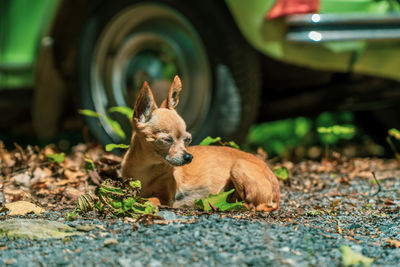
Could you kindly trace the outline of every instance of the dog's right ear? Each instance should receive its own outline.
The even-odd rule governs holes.
[[[160,106],[162,108],[175,109],[177,106],[179,102],[179,98],[182,88],[182,84],[180,79],[178,75],[176,75],[170,87],[169,92],[167,97]]]
[[[151,117],[152,112],[156,109],[157,109],[157,106],[155,102],[153,94],[147,82],[145,80],[142,87],[134,108],[134,114],[133,119],[137,119],[140,122],[144,122],[148,121]]]

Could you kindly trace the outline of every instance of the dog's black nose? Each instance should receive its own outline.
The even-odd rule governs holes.
[[[189,153],[185,153],[183,156],[184,162],[186,163],[190,163],[192,161],[193,157],[193,155]]]

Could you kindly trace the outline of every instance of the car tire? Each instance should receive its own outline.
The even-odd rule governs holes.
[[[257,115],[260,98],[260,69],[259,56],[246,42],[240,34],[227,9],[214,1],[191,2],[182,0],[152,1],[102,1],[94,6],[83,27],[79,44],[77,63],[82,108],[93,110],[104,116],[109,116],[120,122],[124,130],[129,129],[130,123],[120,114],[109,114],[108,109],[113,106],[127,105],[132,108],[141,83],[146,79],[150,80],[150,87],[154,86],[165,95],[165,83],[172,80],[174,74],[178,74],[182,77],[183,89],[178,111],[187,123],[188,129],[193,135],[194,143],[198,143],[207,136],[219,136],[227,140],[234,140],[240,143],[245,139],[247,132]],[[113,132],[106,122],[91,118],[86,118],[92,133],[104,144],[112,142],[129,142],[129,137],[124,140]]]

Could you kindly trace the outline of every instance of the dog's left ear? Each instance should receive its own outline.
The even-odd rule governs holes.
[[[177,106],[179,102],[179,96],[182,89],[182,86],[181,81],[178,75],[177,74],[174,78],[174,80],[171,85],[167,98],[163,102],[160,107],[161,108],[175,109]]]
[[[136,119],[140,122],[144,122],[148,121],[151,117],[152,112],[157,109],[157,106],[154,99],[153,94],[146,80],[143,84],[143,85],[141,90],[134,108],[134,114],[133,119],[135,120]]]

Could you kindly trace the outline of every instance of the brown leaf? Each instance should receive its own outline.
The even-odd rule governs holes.
[[[100,185],[101,181],[101,179],[98,173],[97,172],[97,171],[92,170],[88,170],[88,174],[94,184],[99,185]]]
[[[111,154],[104,154],[100,160],[102,162],[109,165],[116,165],[121,163],[122,162],[122,158],[118,156]]]
[[[69,186],[65,189],[64,194],[68,199],[74,200],[77,200],[83,193],[83,192],[73,187]]]
[[[43,150],[43,151],[46,156],[51,155],[56,153],[56,151],[54,149],[54,145],[47,145]]]
[[[37,167],[33,173],[33,179],[38,180],[48,177],[50,177],[52,175],[52,171],[48,168],[44,168],[44,169],[38,167],[38,169]]]
[[[11,177],[11,181],[12,181],[17,185],[22,185],[26,187],[29,187],[31,183],[31,178],[29,172],[25,171],[27,172],[20,173],[15,175],[16,176]]]
[[[6,196],[6,200],[9,202],[14,202],[26,198],[24,199],[28,199],[31,198],[30,194],[22,190],[17,189],[15,190],[11,189],[6,187],[5,189],[4,187],[4,192]]]
[[[87,175],[82,171],[78,170],[76,170],[66,169],[64,172],[65,177],[70,181],[68,182],[77,182],[80,180],[78,179]]]
[[[9,215],[11,216],[18,215],[25,215],[32,212],[38,215],[39,215],[45,211],[44,209],[32,203],[25,201],[19,201],[15,202],[9,203],[4,206],[9,212],[8,216]]]
[[[12,159],[12,155],[1,147],[2,142],[1,144],[0,142],[0,163],[4,163],[6,167],[13,167],[15,164],[15,160]]]
[[[394,201],[390,199],[386,199],[384,203],[386,205],[395,205],[395,202]]]
[[[386,239],[386,241],[390,247],[400,248],[400,242],[399,240],[391,239]]]

